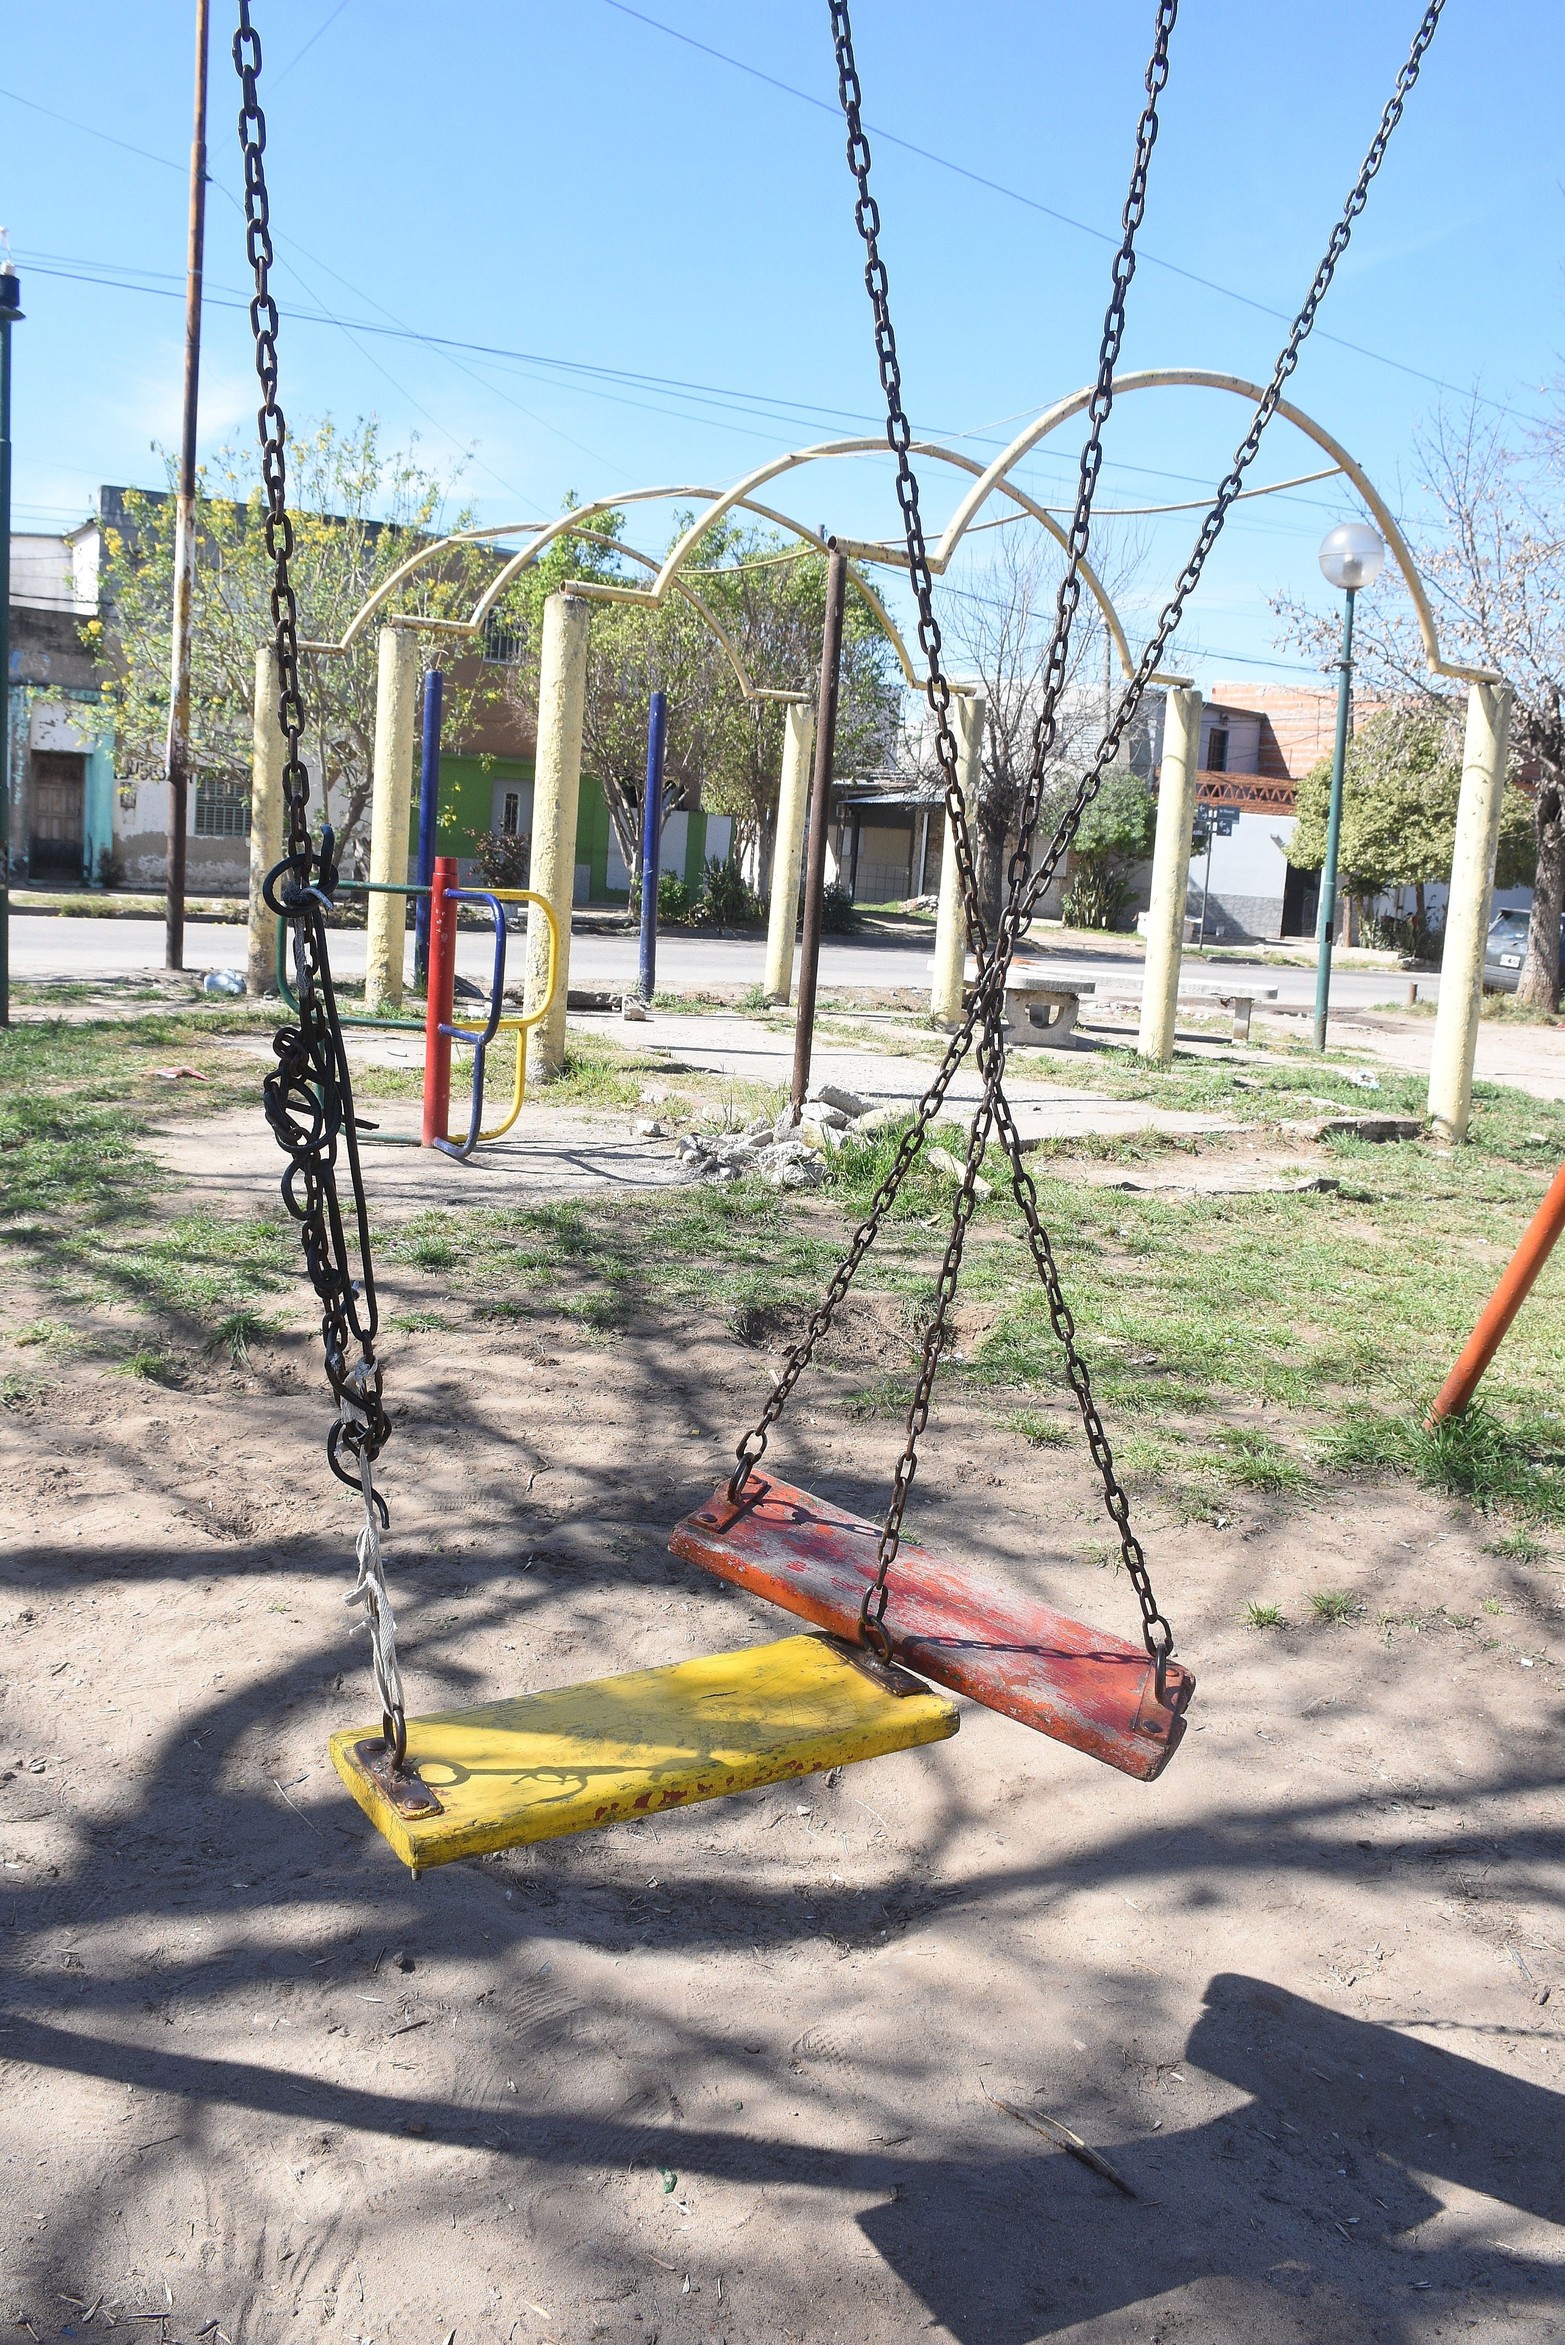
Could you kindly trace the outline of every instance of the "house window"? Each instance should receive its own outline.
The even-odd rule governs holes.
[[[513,666],[521,660],[525,631],[521,625],[504,617],[492,608],[485,616],[482,641],[482,656],[485,664]]]
[[[1218,773],[1227,772],[1228,766],[1229,734],[1227,728],[1214,727],[1209,734],[1205,770]]]
[[[520,827],[521,795],[518,790],[508,790],[503,794],[501,829],[503,835],[513,837],[518,835]]]
[[[250,798],[248,785],[235,780],[204,780],[197,781],[194,826],[195,836],[213,838],[243,838],[250,834]]]

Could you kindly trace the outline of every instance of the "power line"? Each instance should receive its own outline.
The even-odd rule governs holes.
[[[867,122],[865,128],[885,143],[1102,244],[1118,246],[1120,234],[1111,234],[879,125]],[[822,113],[840,120],[840,105],[803,89],[649,15],[624,0],[602,0],[606,7]],[[1314,337],[1463,399],[1470,398],[1529,425],[1538,419],[1473,390],[1464,389],[1411,364],[1316,326]],[[1138,260],[1268,317],[1291,325],[1291,314],[1140,247]]]

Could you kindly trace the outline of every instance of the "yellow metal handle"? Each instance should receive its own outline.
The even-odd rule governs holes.
[[[548,950],[546,984],[540,1004],[533,1012],[500,1017],[495,1032],[514,1031],[516,1038],[512,1098],[508,1113],[492,1127],[479,1129],[478,1144],[503,1137],[515,1124],[524,1105],[528,1031],[545,1017],[552,1006],[558,983],[559,945],[558,923],[552,907],[544,897],[530,890],[487,889],[482,892],[502,903],[524,903],[538,908],[544,916],[548,934]]]

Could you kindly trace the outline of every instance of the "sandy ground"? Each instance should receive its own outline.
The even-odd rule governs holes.
[[[1561,1925],[1562,1577],[1485,1553],[1482,1524],[1457,1507],[1399,1489],[1241,1507],[1223,1527],[1146,1523],[1161,1592],[1199,1682],[1192,1732],[1163,1782],[1147,1788],[971,1707],[954,1743],[412,1882],[330,1774],[327,1733],[368,1716],[363,1646],[341,1605],[353,1511],[327,1479],[314,1349],[304,1314],[250,1364],[161,1389],[75,1366],[0,1416],[5,1712],[0,1756],[6,1994],[0,2313],[18,2336],[341,2341],[900,2345],[904,2342],[1279,2345],[1559,2336],[1565,2321],[1565,1925]],[[666,1555],[667,1526],[713,1486],[771,1368],[710,1315],[594,1339],[564,1320],[499,1332],[453,1328],[391,1342],[393,1561],[414,1708],[659,1662],[779,1634],[779,1619]],[[941,1411],[915,1502],[920,1535],[1112,1627],[1133,1619],[1080,1458],[1018,1449],[975,1407]],[[866,1302],[795,1412],[778,1460],[802,1482],[872,1511],[894,1448],[894,1427],[850,1420],[843,1397],[897,1340]],[[1009,2112],[1048,2111],[1102,2151],[1126,2193]],[[1353,1625],[1305,1628],[1311,1589],[1354,1592]],[[1246,1599],[1279,1603],[1293,1627],[1260,1634],[1236,1625]],[[392,1270],[389,1310],[429,1304],[430,1279]]]
[[[1144,1514],[1148,1551],[1198,1690],[1186,1745],[1160,1784],[1143,1787],[969,1705],[956,1740],[843,1774],[410,1880],[331,1774],[327,1734],[370,1718],[363,1642],[343,1609],[354,1511],[326,1474],[316,1343],[300,1293],[242,1372],[195,1361],[170,1389],[58,1361],[0,1410],[0,1962],[4,1967],[0,2314],[17,2336],[452,2345],[551,2337],[572,2345],[898,2345],[920,2335],[969,2345],[1350,2345],[1565,2332],[1564,1572],[1489,1553],[1480,1517],[1402,1486],[1243,1502],[1215,1528]],[[389,1339],[391,1566],[415,1711],[761,1641],[789,1624],[667,1555],[667,1528],[717,1482],[779,1356],[705,1312],[598,1336],[564,1315],[506,1328],[473,1319],[423,1272],[383,1268],[387,1319],[439,1307],[446,1327]],[[914,1500],[918,1535],[1108,1627],[1134,1620],[1082,1458],[1017,1446],[990,1401],[939,1407]],[[880,1505],[897,1428],[851,1414],[848,1397],[907,1348],[899,1322],[863,1300],[791,1413],[775,1457],[793,1477],[868,1513]],[[537,1108],[463,1197],[657,1184],[679,1169],[629,1118]],[[215,1211],[253,1212],[277,1155],[255,1121],[222,1116],[166,1133],[163,1159]],[[1287,1183],[1298,1162],[1234,1134],[1218,1149],[1133,1169],[1135,1183]],[[394,1144],[413,1107],[392,1102],[374,1162],[379,1211],[450,1201],[460,1173]],[[633,1038],[726,1072],[775,1079],[715,1023],[671,1018]],[[1028,1069],[1015,1088],[1045,1132],[1107,1108]],[[1124,2191],[1024,2121],[1043,2112],[1069,2125],[1112,2164]],[[1312,1590],[1354,1595],[1351,1624],[1308,1627]],[[1553,1080],[1553,1037],[1523,1038],[1534,1080]],[[1286,1629],[1241,1628],[1248,1600],[1280,1605]]]

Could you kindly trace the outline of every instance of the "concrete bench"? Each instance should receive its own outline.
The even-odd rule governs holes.
[[[1240,1043],[1248,1041],[1253,1007],[1258,1002],[1275,1001],[1278,997],[1278,987],[1213,983],[1204,985],[1181,985],[1177,998],[1179,1006],[1188,1009],[1219,1005],[1230,1008],[1233,1017],[1232,1040]],[[1128,986],[1114,985],[1100,997],[1104,1007],[1115,1006],[1139,1012],[1143,996],[1140,991]]]
[[[1077,1023],[1082,999],[1096,993],[1095,981],[1034,969],[1018,969],[1013,966],[1007,981],[1006,1010],[1008,1029],[1014,1041],[1038,1047],[1061,1048],[1067,1045]]]
[[[1236,1042],[1248,1042],[1254,1004],[1258,1001],[1275,1001],[1278,997],[1277,986],[1233,985],[1219,983],[1199,984],[1181,987],[1180,998],[1194,1003],[1217,1002],[1232,1011],[1232,1039]]]
[[[1058,1048],[1069,1047],[1083,998],[1095,994],[1095,981],[1078,978],[1069,973],[1013,966],[1008,975],[1006,990],[1006,1028],[1011,1041],[1037,1047]],[[969,962],[965,981],[969,993],[976,983],[977,970]]]

